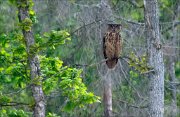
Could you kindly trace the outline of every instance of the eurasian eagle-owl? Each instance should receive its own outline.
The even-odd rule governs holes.
[[[109,69],[110,67],[110,69],[114,68],[117,63],[120,56],[120,55],[122,48],[122,41],[120,33],[121,27],[121,25],[119,24],[108,24],[108,28],[106,33],[105,34],[103,38],[103,48],[104,58],[107,59],[106,63]]]

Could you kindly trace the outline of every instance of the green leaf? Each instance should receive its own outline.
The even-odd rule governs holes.
[[[29,9],[29,14],[31,15],[35,15],[35,11],[31,9],[30,11]]]

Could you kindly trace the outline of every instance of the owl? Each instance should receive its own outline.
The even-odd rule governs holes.
[[[108,24],[108,28],[106,33],[105,34],[103,38],[103,50],[104,58],[107,59],[106,63],[109,69],[110,69],[114,68],[117,63],[120,56],[120,55],[122,48],[122,41],[120,33],[121,27],[121,25],[119,24]]]

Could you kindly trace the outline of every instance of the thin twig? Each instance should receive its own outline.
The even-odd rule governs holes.
[[[147,108],[147,105],[141,106],[143,105],[138,106],[133,104],[130,104],[129,102],[122,100],[118,99],[117,101],[127,104],[129,107],[140,108]]]
[[[180,22],[175,22],[175,23],[164,30],[162,31],[162,35],[163,34],[172,29],[173,28],[178,27],[176,26],[180,25]]]
[[[147,74],[153,72],[155,72],[153,68],[152,70],[150,70],[139,74]]]
[[[141,96],[137,90],[133,85],[130,81],[129,83],[129,81],[126,77],[123,69],[122,68],[124,67],[120,67],[122,72],[124,76],[124,78],[128,83],[130,86],[130,88],[131,86],[134,91],[135,91],[139,98],[140,98],[144,99],[145,98]]]
[[[26,105],[30,105],[28,103],[16,102],[9,102],[11,103],[1,104],[0,103],[0,107],[5,106],[13,106]]]
[[[143,23],[137,22],[126,19],[118,16],[113,16],[116,18],[114,19],[119,19],[124,21],[130,24],[142,26],[146,25]]]
[[[17,91],[6,93],[4,94],[7,95],[12,95],[17,94],[21,92],[31,86],[31,84],[28,85],[24,88],[21,89]]]

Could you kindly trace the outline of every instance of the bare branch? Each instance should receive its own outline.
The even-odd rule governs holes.
[[[7,106],[16,106],[25,105],[29,105],[31,104],[20,102],[9,102],[11,103],[1,104],[0,103],[0,107]]]
[[[122,100],[118,99],[115,101],[119,101],[119,102],[127,104],[127,106],[137,108],[147,108],[149,106],[145,105],[138,105],[140,106],[132,104],[129,103],[129,102]]]
[[[180,25],[180,20],[179,22],[175,22],[175,23],[164,30],[162,31],[162,35],[163,34],[172,29],[173,28],[178,27],[176,26]]]

